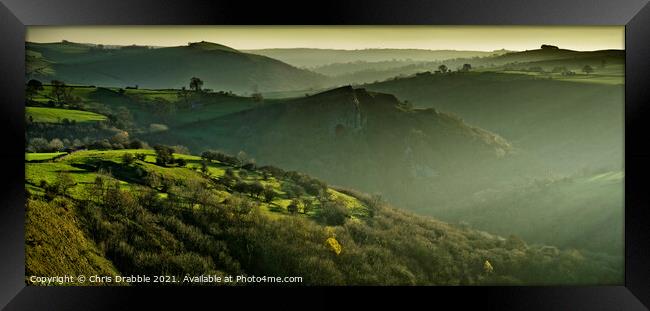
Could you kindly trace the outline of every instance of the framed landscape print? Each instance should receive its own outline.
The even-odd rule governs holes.
[[[80,2],[6,2],[3,8],[3,104],[7,141],[3,156],[7,164],[2,244],[5,250],[3,304],[18,309],[50,305],[60,308],[110,307],[146,291],[152,295],[169,290],[190,295],[271,290],[273,296],[324,289],[335,295],[357,295],[357,291],[394,291],[413,296],[477,295],[495,308],[643,310],[648,303],[647,196],[643,190],[648,152],[643,140],[649,49],[646,39],[650,11],[643,1],[612,4],[601,1],[566,3],[500,1],[492,5],[473,1],[441,2],[324,4],[319,13],[299,14],[301,9],[280,4],[248,8],[228,2],[183,4]],[[108,304],[84,297],[90,290]]]

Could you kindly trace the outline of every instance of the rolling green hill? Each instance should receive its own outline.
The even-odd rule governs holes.
[[[466,216],[470,219],[484,211],[482,203],[463,200],[488,189],[507,189],[528,180],[556,174],[566,176],[582,169],[622,170],[614,160],[622,155],[612,145],[622,143],[615,133],[622,127],[613,119],[617,112],[613,107],[599,102],[615,95],[598,84],[583,84],[537,78],[533,76],[502,73],[464,73],[448,75],[424,75],[391,83],[423,90],[417,95],[438,94],[442,98],[456,98],[456,103],[470,106],[465,112],[474,117],[471,123],[433,109],[413,109],[391,95],[344,87],[306,97],[257,101],[251,98],[217,93],[190,93],[186,99],[176,90],[129,89],[120,94],[116,88],[75,87],[71,93],[82,98],[85,107],[108,116],[131,116],[129,136],[154,144],[185,145],[196,153],[209,148],[220,149],[235,154],[242,150],[262,163],[272,164],[307,172],[330,183],[383,194],[384,198],[403,208],[455,222]],[[585,245],[586,237],[569,232],[561,241],[546,235],[532,236],[531,228],[538,228],[537,233],[546,231],[549,226],[517,227],[502,223],[506,228],[473,221],[472,226],[530,237],[533,241],[578,247]],[[92,136],[91,129],[74,132],[59,128],[28,127],[29,136],[73,140],[75,135]],[[590,204],[588,194],[573,201],[569,195],[554,195],[552,203],[567,207],[566,219],[574,219],[570,207]],[[470,125],[489,121],[507,134],[523,134],[508,140]],[[613,191],[600,192],[607,197],[608,207],[615,207],[622,194]],[[499,110],[502,106],[495,103],[505,95],[532,101],[504,100],[510,110]],[[598,217],[583,217],[585,228],[596,228],[600,222]],[[531,200],[530,210],[553,210],[537,199]],[[120,131],[102,130],[95,138],[113,141],[111,137]],[[596,99],[572,108],[567,105],[581,96]],[[535,213],[521,213],[521,223],[536,221]],[[617,239],[615,231],[604,231],[602,239]],[[569,96],[556,102],[551,94],[564,94]],[[428,93],[431,86],[440,87],[439,92]],[[506,198],[517,192],[501,190]],[[449,105],[444,109],[454,111],[455,106]],[[549,88],[547,94],[537,88]],[[479,102],[467,102],[468,96]],[[591,133],[601,129],[599,137]],[[493,221],[501,215],[495,212]],[[524,95],[527,90],[535,96]],[[448,94],[444,87],[454,91]],[[595,125],[592,120],[602,120]]]
[[[322,64],[317,62],[309,69],[329,77],[329,86],[369,83],[413,75],[424,72],[435,72],[441,64],[453,71],[460,69],[465,64],[470,64],[475,71],[491,71],[521,73],[581,82],[613,84],[623,84],[625,55],[623,50],[577,51],[561,49],[541,49],[518,52],[502,51],[475,53],[467,52],[414,50],[414,55],[409,54],[410,50],[404,50],[404,54],[400,55],[391,54],[391,50],[334,51],[313,49],[297,50],[270,49],[261,51],[262,54],[296,64],[310,63],[312,59],[326,62]],[[595,72],[591,74],[583,74],[582,70],[585,65],[590,65]],[[565,72],[577,73],[570,76],[561,75]],[[303,93],[313,93],[313,90],[302,90]],[[329,57],[319,58],[331,54]]]
[[[605,60],[605,65],[624,65],[625,61],[625,51],[620,50],[578,51],[563,49],[539,49],[517,52],[512,52],[484,60],[495,65],[536,63],[550,66],[571,64],[582,65],[590,65],[598,68]]]
[[[422,63],[421,61],[393,60],[389,60],[387,61],[378,61],[376,62],[360,61],[330,64],[313,68],[311,70],[318,73],[329,76],[335,76],[348,75],[360,72],[371,71],[381,71]],[[361,80],[356,82],[362,82]]]
[[[263,56],[244,53],[218,44],[206,42],[191,43],[186,46],[160,48],[138,47],[101,48],[97,46],[69,42],[51,43],[26,43],[27,54],[27,77],[47,81],[56,79],[72,84],[98,85],[120,87],[139,85],[148,88],[178,88],[189,83],[190,78],[199,76],[204,82],[204,88],[245,93],[260,91],[305,89],[322,85],[325,78],[315,73],[293,67],[280,61]]]
[[[345,87],[306,97],[257,101],[251,98],[217,93],[191,93],[184,99],[177,90],[161,90],[129,89],[121,93],[116,89],[89,87],[73,87],[72,94],[80,97],[84,108],[122,121],[106,124],[107,129],[73,131],[77,128],[43,126],[35,124],[28,128],[28,136],[74,140],[76,135],[86,136],[90,139],[109,139],[104,145],[122,130],[127,130],[130,138],[138,138],[152,144],[185,145],[196,153],[209,148],[222,149],[234,154],[242,150],[268,163],[308,172],[335,184],[353,186],[368,192],[379,192],[407,207],[424,204],[429,205],[431,197],[451,196],[450,186],[439,187],[447,177],[460,182],[477,168],[488,163],[506,162],[499,160],[510,151],[510,143],[491,133],[468,125],[450,115],[433,110],[411,110],[391,95],[376,93]],[[473,178],[478,183],[494,183],[486,178]],[[423,198],[419,193],[428,193]]]
[[[502,182],[485,173],[476,177],[476,171],[498,171],[501,165],[506,165],[510,148],[509,142],[492,133],[466,124],[450,115],[432,109],[422,110],[411,110],[389,94],[368,92],[362,89],[355,89],[348,86],[309,96],[271,102],[246,110],[181,126],[165,132],[147,134],[142,138],[150,143],[182,144],[196,151],[210,147],[235,154],[241,150],[260,161],[302,171],[323,179],[330,183],[353,187],[369,193],[379,192],[392,202],[397,202],[406,208],[431,207],[458,194],[478,189],[484,185]],[[467,182],[468,176],[473,176],[471,182]]]
[[[52,100],[50,94],[52,87],[46,84],[41,92],[34,99],[33,105],[41,105],[26,107],[27,115],[35,116],[33,122],[55,122],[60,119],[66,118],[79,121],[90,120],[98,121],[107,119],[106,116],[124,114],[126,109],[128,116],[122,116],[134,122],[145,131],[152,124],[162,124],[173,126],[194,122],[227,114],[250,108],[260,103],[249,97],[241,97],[230,93],[220,92],[195,92],[170,89],[155,90],[149,89],[128,89],[88,86],[69,86],[71,96],[78,98],[84,111],[48,107],[46,103]]]
[[[622,264],[613,258],[540,245],[529,245],[514,236],[506,239],[483,232],[453,226],[433,219],[399,211],[374,198],[348,190],[333,188],[302,174],[269,167],[245,168],[224,154],[219,160],[174,154],[174,164],[156,164],[159,157],[150,150],[88,151],[76,152],[50,162],[26,164],[27,215],[26,274],[35,273],[43,276],[74,273],[105,275],[147,274],[176,276],[179,282],[187,275],[235,275],[302,276],[304,285],[339,285],[442,284],[446,285],[483,284],[616,284],[622,281]],[[273,194],[271,199],[241,185],[257,184]],[[305,185],[305,193],[294,189],[299,185]],[[487,260],[493,270],[483,268]]]
[[[407,100],[416,107],[431,107],[456,114],[468,123],[495,132],[511,142],[514,147],[557,173],[571,173],[584,168],[604,167],[620,171],[622,164],[623,106],[624,86],[617,84],[583,83],[516,74],[485,72],[481,73],[430,74],[365,85],[368,90],[394,94],[401,100]]]
[[[562,49],[540,49],[517,52],[510,52],[499,55],[490,56],[471,59],[467,58],[459,58],[437,63],[444,64],[451,70],[456,70],[466,63],[471,64],[473,68],[482,71],[495,71],[510,70],[514,69],[527,71],[535,67],[549,73],[559,69],[581,73],[582,69],[585,65],[591,66],[596,74],[603,74],[620,76],[624,76],[625,54],[625,50],[619,50],[578,51]],[[430,67],[432,71],[438,68],[432,62]]]

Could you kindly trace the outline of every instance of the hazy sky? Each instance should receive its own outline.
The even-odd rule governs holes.
[[[510,50],[538,49],[542,43],[557,45],[562,48],[578,50],[624,49],[624,26],[619,26],[29,26],[27,30],[27,41],[36,42],[54,42],[65,40],[76,42],[122,45],[135,45],[174,46],[185,45],[189,42],[206,41],[222,44],[237,49],[282,48],[304,47],[342,49],[387,48],[444,49],[491,51],[504,48]]]

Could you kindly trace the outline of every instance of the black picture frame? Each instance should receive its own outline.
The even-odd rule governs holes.
[[[171,295],[176,296],[180,292],[198,297],[224,297],[247,290],[254,290],[250,297],[261,294],[287,295],[278,289],[172,288],[149,288],[26,287],[24,280],[24,103],[25,25],[182,25],[189,24],[290,25],[391,25],[395,24],[428,25],[625,25],[626,74],[625,95],[625,286],[563,287],[427,287],[399,289],[382,287],[369,290],[376,302],[394,302],[395,294],[421,297],[440,306],[445,299],[459,305],[478,303],[483,309],[568,310],[647,310],[650,305],[650,200],[645,181],[650,174],[650,148],[645,137],[650,109],[650,6],[647,0],[578,0],[574,1],[550,0],[510,0],[488,1],[473,0],[417,1],[370,1],[285,2],[202,1],[198,0],[175,1],[133,0],[129,1],[73,0],[0,0],[0,107],[0,125],[5,140],[0,155],[3,165],[0,171],[3,182],[0,209],[0,307],[6,306],[7,310],[37,309],[106,309],[122,306],[127,299],[155,298],[165,304]],[[356,292],[357,288],[328,289],[340,294]],[[313,287],[298,291],[315,291]]]

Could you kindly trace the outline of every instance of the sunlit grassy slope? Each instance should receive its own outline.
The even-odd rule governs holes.
[[[34,115],[34,122],[59,122],[63,118],[75,118],[79,121],[102,120],[106,119],[105,115],[118,113],[121,107],[127,108],[136,124],[146,129],[152,123],[176,126],[208,119],[251,108],[259,103],[248,97],[241,97],[229,94],[219,93],[204,93],[198,94],[188,91],[186,99],[179,95],[179,90],[125,89],[123,94],[119,93],[119,88],[113,88],[71,85],[71,95],[81,99],[86,111],[41,107],[27,107],[27,115]],[[34,101],[42,105],[51,100],[51,85],[45,85],[44,90],[34,97]],[[167,109],[173,105],[187,107],[186,109]]]
[[[25,160],[29,162],[30,161],[38,161],[47,160],[66,154],[65,152],[53,152],[51,153],[25,153]]]
[[[109,169],[114,177],[121,181],[124,187],[128,189],[144,183],[136,172],[155,172],[165,178],[187,182],[194,180],[202,180],[206,177],[199,172],[201,158],[197,156],[176,154],[175,158],[181,158],[187,161],[186,167],[163,167],[155,164],[155,156],[152,150],[139,149],[141,150],[79,151],[51,162],[39,163],[26,163],[26,183],[37,191],[43,191],[39,187],[42,180],[50,184],[55,182],[59,173],[64,172],[69,173],[77,184],[69,190],[73,198],[82,199],[87,195],[87,186],[91,184],[98,175],[99,167]],[[287,180],[279,180],[273,176],[265,179],[259,171],[249,171],[219,162],[215,160],[209,164],[209,178],[217,178],[222,177],[227,169],[232,169],[236,176],[240,177],[247,183],[259,182],[265,186],[271,187],[278,195],[270,203],[260,202],[262,209],[271,212],[282,214],[288,213],[286,209],[291,202],[291,198],[287,196],[285,189],[294,182]],[[339,201],[349,208],[354,217],[363,217],[367,212],[363,204],[357,199],[333,189],[327,190],[333,200]],[[130,166],[124,166],[122,157],[126,153],[136,154],[141,153],[147,155],[144,161],[137,161]],[[318,215],[320,202],[312,195],[305,194],[300,198],[304,201],[310,201],[314,208],[307,214]],[[221,199],[227,199],[232,193],[220,190]],[[47,154],[34,154],[34,157],[40,157],[45,158]],[[165,197],[164,191],[159,194]]]
[[[82,122],[89,122],[106,120],[106,116],[86,111],[66,109],[39,107],[26,107],[26,115],[32,117],[34,122],[59,123],[64,119],[68,119],[69,121]]]

